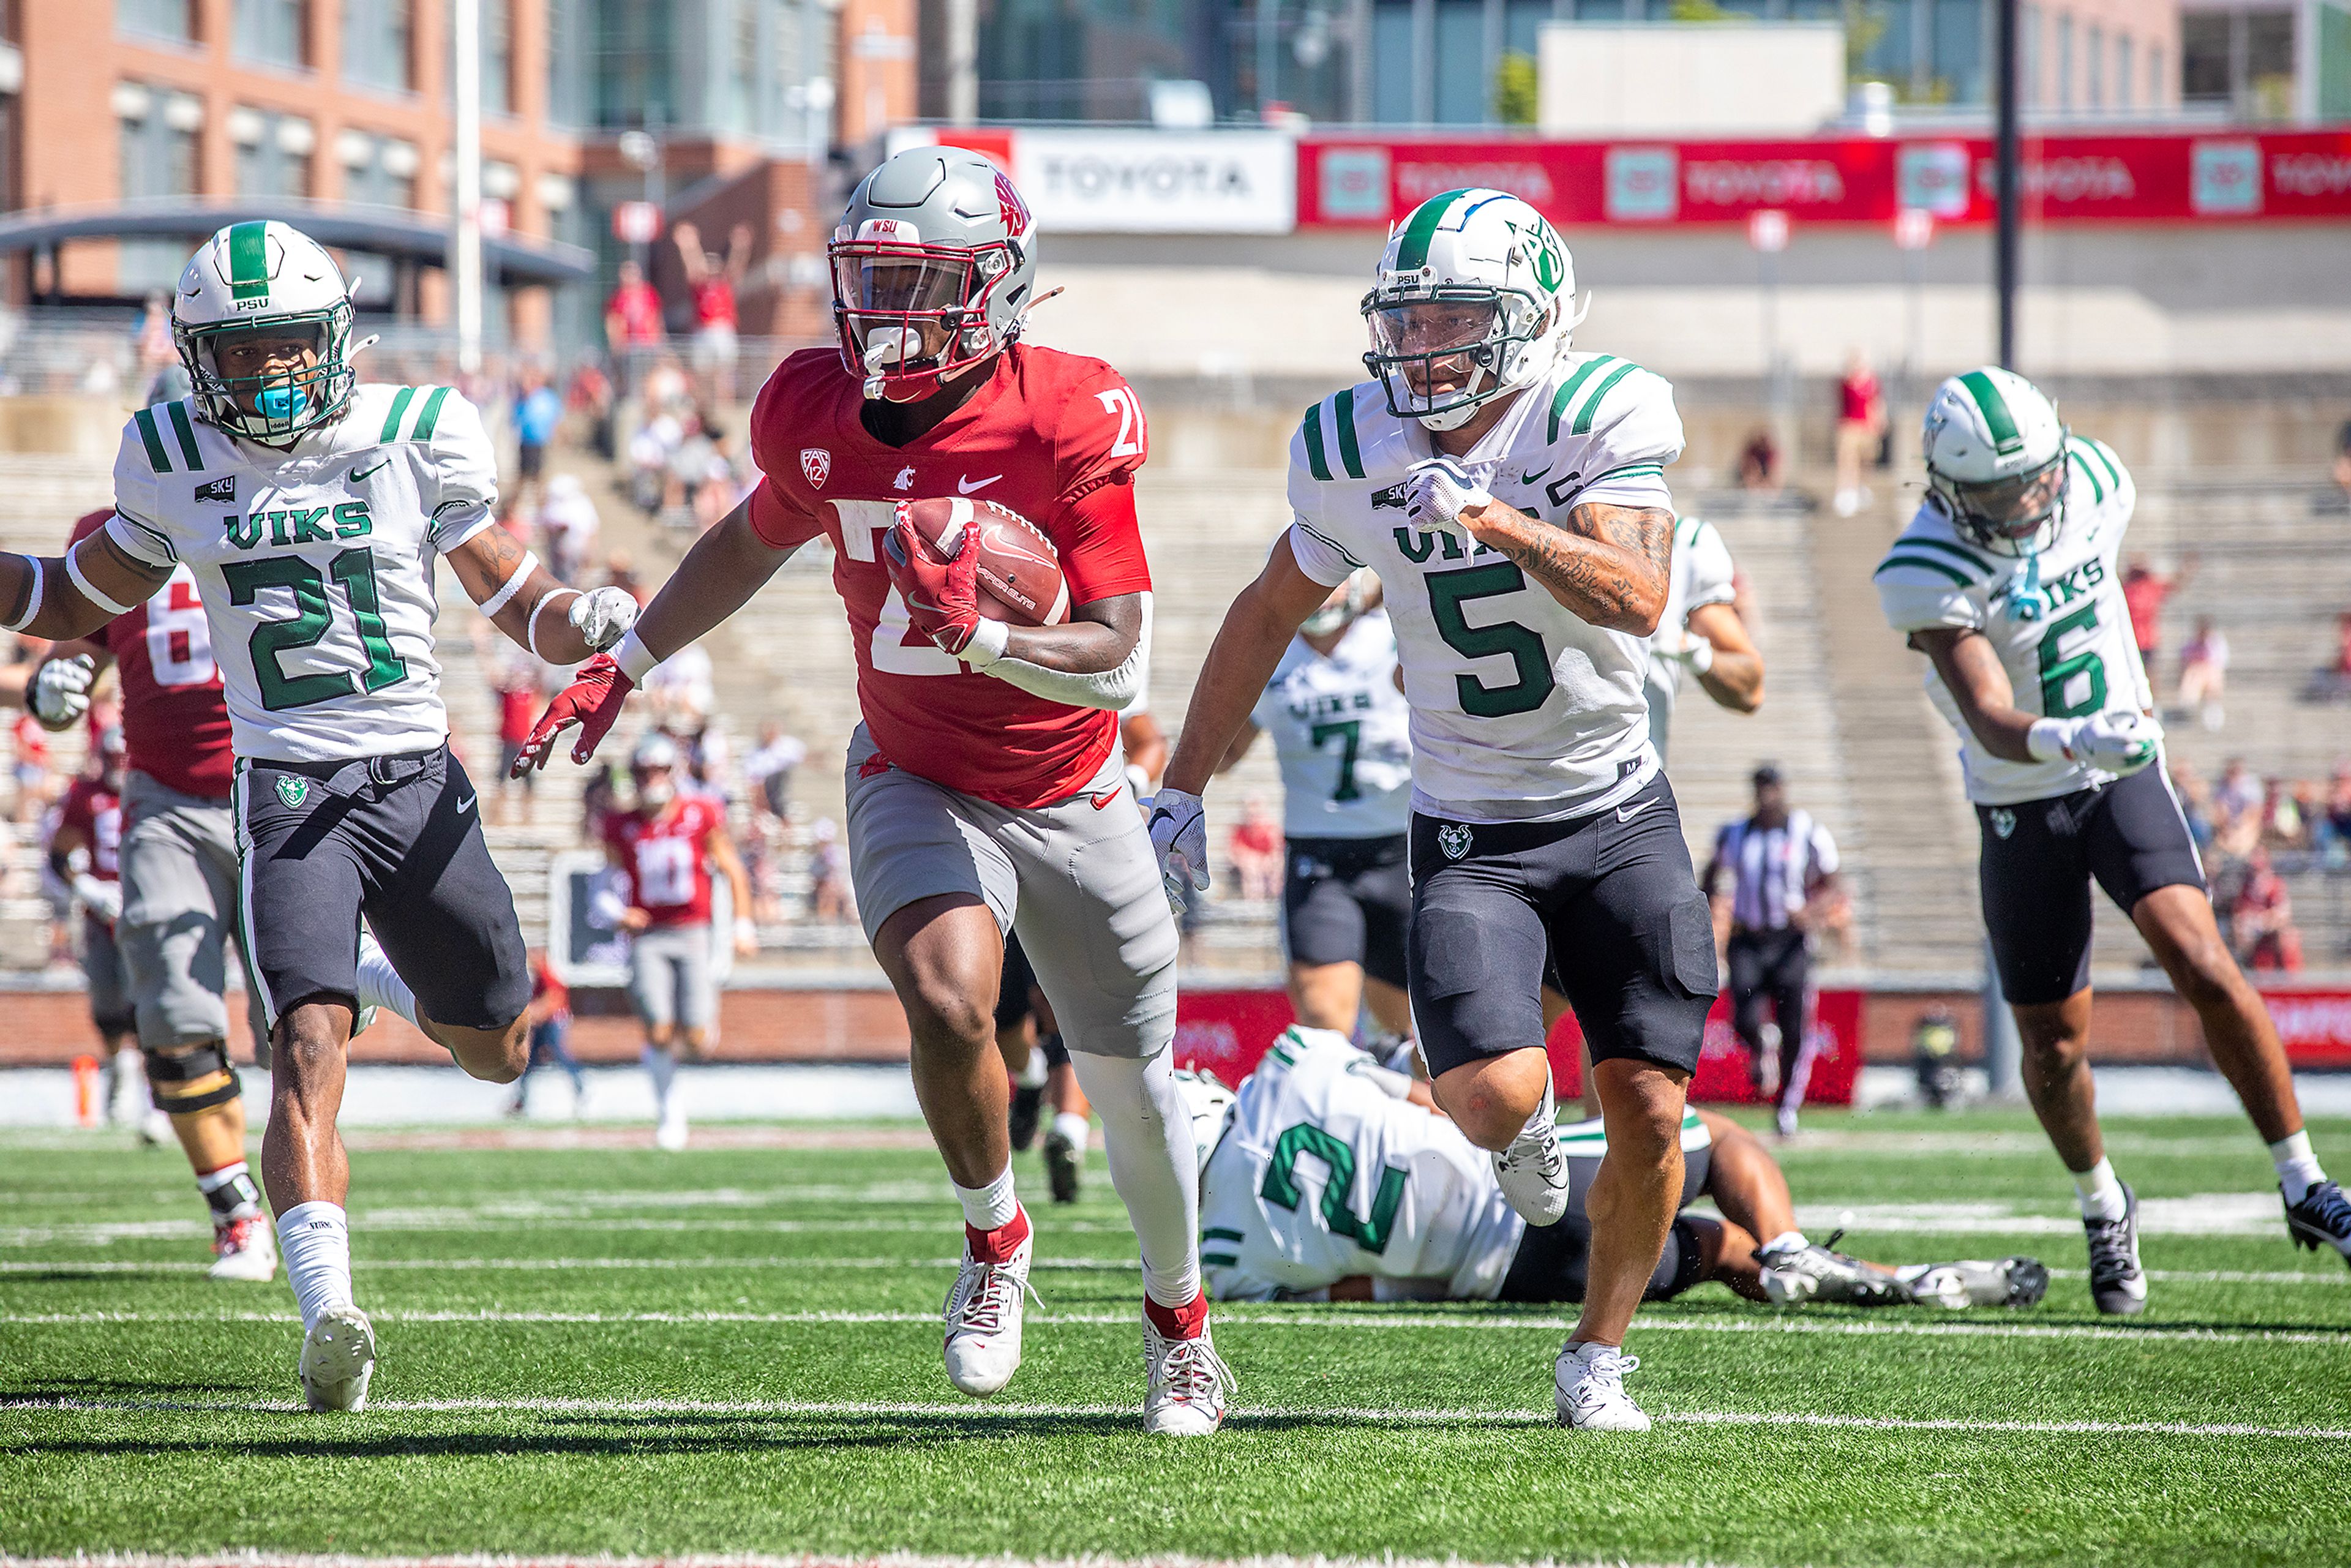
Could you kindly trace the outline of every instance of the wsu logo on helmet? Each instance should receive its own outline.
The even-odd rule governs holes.
[[[799,463],[803,475],[813,488],[821,489],[828,480],[831,463],[831,455],[828,448],[819,447],[802,448],[799,454]]]
[[[1025,239],[1033,221],[1025,202],[1006,174],[999,170],[995,176],[995,188],[999,205],[999,218],[1008,234],[1015,239]]]

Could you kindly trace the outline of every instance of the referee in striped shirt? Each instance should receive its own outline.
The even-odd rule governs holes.
[[[1729,878],[1730,928],[1727,950],[1735,1031],[1748,1051],[1759,1093],[1763,1090],[1768,1058],[1763,1029],[1765,1008],[1771,1009],[1779,1032],[1776,1124],[1781,1136],[1792,1136],[1813,1063],[1807,1031],[1810,931],[1836,889],[1839,861],[1833,838],[1807,811],[1789,810],[1783,779],[1775,765],[1764,763],[1753,772],[1754,811],[1749,818],[1727,823],[1719,831],[1702,883],[1710,900],[1721,898],[1723,879]]]

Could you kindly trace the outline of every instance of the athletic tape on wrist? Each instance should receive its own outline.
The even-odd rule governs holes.
[[[559,589],[546,592],[533,607],[527,625],[526,643],[529,650],[535,656],[545,659],[546,655],[538,649],[536,639],[537,626],[539,615],[558,598],[567,595],[575,598],[580,597],[580,591],[569,589]],[[491,607],[485,604],[485,611]]]
[[[641,685],[646,674],[662,661],[642,640],[632,628],[611,653],[614,662],[633,685]]]
[[[111,616],[127,614],[131,607],[116,601],[94,587],[81,570],[77,552],[69,551],[65,558],[68,573],[76,589],[91,603],[108,611]]]
[[[24,557],[32,570],[32,582],[26,611],[18,619],[5,623],[6,629],[12,632],[21,631],[37,618],[43,605],[45,584],[45,567],[40,557]]]
[[[984,670],[1004,657],[1008,644],[1009,623],[998,620],[981,618],[977,623],[974,632],[959,656],[976,669]]]
[[[485,616],[493,618],[507,606],[528,581],[531,575],[540,564],[534,552],[527,550],[520,562],[508,578],[490,598],[481,602],[479,607]]]

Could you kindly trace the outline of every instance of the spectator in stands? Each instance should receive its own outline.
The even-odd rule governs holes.
[[[615,455],[613,425],[614,386],[610,376],[591,359],[575,365],[566,387],[564,399],[567,413],[577,418],[590,434],[590,446],[601,459],[610,462]]]
[[[29,712],[23,712],[14,725],[16,797],[15,821],[21,825],[37,821],[56,793],[49,769],[50,755],[47,734]]]
[[[2251,772],[2241,756],[2226,759],[2222,776],[2213,794],[2213,801],[2219,816],[2224,819],[2255,811],[2262,804],[2265,795],[2261,783]]]
[[[656,719],[665,728],[689,713],[697,718],[715,705],[714,667],[709,653],[701,643],[689,643],[650,670],[641,687],[653,705]]]
[[[2178,689],[2178,704],[2186,713],[2198,718],[2207,730],[2217,732],[2226,725],[2222,701],[2230,656],[2229,642],[2209,615],[2198,617],[2194,634],[2183,647]]]
[[[617,804],[617,789],[610,765],[590,766],[581,789],[581,842],[600,846],[604,842],[607,821]]]
[[[2335,861],[2351,853],[2351,760],[2336,764],[2314,837],[2316,847]]]
[[[716,407],[732,403],[734,374],[738,351],[737,293],[749,267],[754,234],[749,223],[737,223],[730,232],[726,256],[704,250],[696,225],[681,221],[672,230],[693,299],[695,325],[693,353],[695,370],[702,381],[704,397]]]
[[[1741,450],[1738,466],[1738,482],[1740,488],[1752,492],[1777,493],[1781,484],[1779,445],[1769,428],[1759,426],[1750,434]]]
[[[538,517],[549,570],[561,581],[576,587],[601,530],[601,520],[593,500],[576,475],[559,473],[549,479]]]
[[[549,1061],[560,1067],[570,1080],[573,1092],[572,1112],[575,1120],[584,1114],[587,1082],[580,1062],[568,1049],[568,1034],[572,1018],[568,987],[555,976],[547,952],[535,948],[529,956],[534,986],[528,1007],[529,1053],[524,1073],[517,1082],[508,1114],[518,1117],[526,1114],[530,1076]]]
[[[743,769],[746,784],[751,789],[757,808],[778,821],[789,820],[791,786],[797,767],[807,758],[807,745],[787,732],[780,722],[770,719],[762,726],[758,747],[744,759]]]
[[[496,674],[495,690],[498,700],[500,761],[496,776],[496,801],[500,822],[510,823],[528,817],[528,803],[535,789],[536,769],[525,772],[518,781],[510,776],[537,717],[543,691],[540,667],[536,661],[519,655],[501,660]]]
[[[2261,843],[2264,848],[2292,851],[2307,847],[2306,824],[2296,797],[2286,780],[2273,776],[2265,779],[2261,816]]]
[[[2247,874],[2232,903],[2231,935],[2241,958],[2248,969],[2296,972],[2304,967],[2300,933],[2293,923],[2290,896],[2283,878],[2274,871],[2267,848],[2256,847],[2248,859]]]
[[[604,320],[608,348],[624,386],[639,382],[638,367],[643,360],[662,346],[665,336],[663,305],[658,294],[645,278],[640,266],[633,260],[622,260],[617,270],[617,284],[605,305]]]
[[[2334,509],[2351,509],[2351,422],[2346,422],[2338,431],[2331,475],[2337,494],[2330,497]]]
[[[634,598],[641,607],[651,601],[652,590],[641,581],[633,570],[632,558],[626,550],[615,549],[607,556],[605,565],[605,585],[622,588]]]
[[[518,443],[518,498],[543,487],[546,454],[559,427],[564,411],[563,402],[542,369],[533,365],[525,371],[512,413]]]
[[[1779,1032],[1775,1123],[1781,1136],[1793,1136],[1812,1064],[1808,1024],[1812,934],[1840,894],[1838,853],[1833,837],[1806,811],[1790,809],[1783,778],[1775,765],[1764,763],[1751,776],[1754,808],[1750,817],[1723,825],[1700,883],[1710,900],[1729,899],[1729,930],[1727,946],[1734,1030],[1750,1055],[1750,1074],[1761,1094],[1772,1062],[1764,1030],[1767,1006]]]
[[[2161,617],[2166,601],[2189,581],[2198,562],[2191,556],[2175,574],[2159,572],[2143,559],[2134,558],[2126,566],[2123,579],[2123,594],[2140,656],[2151,681],[2157,676],[2161,643]]]
[[[1836,489],[1833,505],[1838,517],[1852,517],[1872,497],[1863,482],[1864,465],[1873,462],[1886,424],[1882,386],[1858,347],[1850,350],[1839,390],[1840,406],[1834,441]]]
[[[2302,692],[2302,700],[2308,702],[2333,702],[2351,699],[2351,610],[2338,614],[2335,629],[2336,646],[2333,663],[2314,672]]]
[[[2170,779],[2192,839],[2200,853],[2210,851],[2214,837],[2214,812],[2211,793],[2199,774],[2185,761],[2173,760],[2169,768]]]
[[[1229,834],[1228,852],[1234,868],[1241,899],[1264,902],[1279,895],[1283,877],[1284,841],[1280,826],[1261,797],[1251,796],[1244,804],[1241,819]]]
[[[809,862],[810,914],[817,921],[830,923],[844,923],[856,918],[844,851],[839,841],[837,824],[829,817],[818,819],[811,831],[811,845]]]

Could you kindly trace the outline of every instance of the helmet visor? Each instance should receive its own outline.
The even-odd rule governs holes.
[[[911,376],[946,374],[986,356],[990,348],[985,295],[995,279],[1009,270],[1009,259],[999,246],[982,249],[884,242],[838,242],[831,247],[836,309],[845,344],[867,376],[888,381]]]
[[[1975,483],[1951,482],[1950,487],[1960,512],[1979,527],[2016,540],[2031,537],[2047,521],[2062,500],[2068,468],[2062,450],[2040,467],[2008,478]]]
[[[350,317],[347,303],[331,310],[252,322],[176,328],[186,366],[210,416],[235,434],[266,440],[290,437],[339,413],[351,382],[343,350]]]
[[[1377,306],[1366,312],[1374,356],[1398,367],[1409,389],[1419,397],[1431,398],[1460,391],[1492,357],[1491,346],[1499,334],[1501,316],[1499,301],[1491,298],[1422,299]]]

